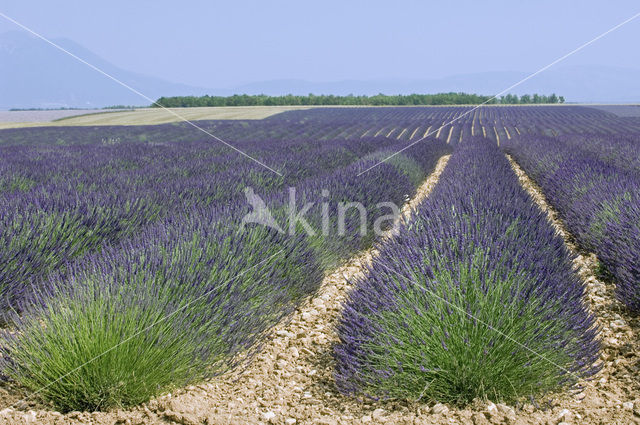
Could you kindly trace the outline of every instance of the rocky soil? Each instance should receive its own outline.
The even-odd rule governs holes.
[[[0,389],[0,405],[14,405],[0,412],[0,424],[175,424],[193,425],[234,424],[416,424],[583,424],[640,424],[640,319],[630,317],[613,297],[614,284],[596,278],[597,259],[591,254],[579,253],[576,260],[576,269],[587,285],[587,305],[598,317],[603,342],[602,369],[593,380],[581,384],[582,388],[547,397],[532,404],[509,406],[482,400],[465,409],[439,404],[431,405],[401,401],[381,402],[364,401],[342,396],[336,391],[332,376],[333,364],[332,349],[336,339],[334,328],[339,318],[341,306],[350,289],[349,283],[379,251],[373,249],[352,259],[325,279],[318,295],[295,312],[289,320],[278,325],[260,353],[246,369],[157,398],[135,409],[109,412],[73,412],[65,415],[47,410],[36,404],[16,403],[23,395],[19,389],[6,386]],[[557,227],[572,249],[576,249],[553,210],[547,205],[539,190],[512,160],[513,166],[524,186]],[[439,162],[435,172],[420,188],[418,194],[404,210],[405,215],[430,192],[448,161],[447,156]]]

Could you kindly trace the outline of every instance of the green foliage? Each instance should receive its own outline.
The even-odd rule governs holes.
[[[422,183],[427,176],[427,174],[417,162],[416,160],[402,153],[398,154],[396,152],[388,151],[381,151],[366,156],[364,159],[369,160],[384,161],[394,167],[409,179],[409,180],[416,188]]]
[[[8,374],[23,386],[33,391],[39,391],[40,396],[62,411],[79,410],[95,410],[139,404],[164,391],[187,384],[192,375],[214,367],[217,359],[213,357],[204,362],[198,358],[198,347],[192,341],[199,328],[185,329],[177,334],[174,328],[176,320],[164,320],[167,305],[172,297],[163,287],[155,291],[149,281],[135,287],[121,287],[119,291],[105,293],[99,289],[100,282],[95,280],[82,282],[87,287],[73,298],[59,297],[49,301],[44,315],[29,316],[21,326],[20,334],[9,340],[12,361],[16,368]],[[129,300],[145,298],[145,305],[133,303]],[[222,352],[222,341],[216,341],[219,346]],[[209,331],[203,326],[201,331]]]
[[[524,95],[520,98],[512,93],[495,100],[492,96],[449,92],[451,93],[396,95],[388,95],[380,94],[372,96],[360,95],[362,96],[351,95],[343,96],[310,94],[306,96],[290,95],[278,96],[256,95],[210,96],[184,96],[160,97],[152,107],[209,107],[232,106],[274,106],[297,105],[306,106],[329,105],[372,106],[402,106],[425,105],[443,105],[492,104],[562,103],[565,99],[554,94],[550,96],[540,95]]]
[[[524,94],[518,98],[518,95],[510,94],[505,95],[500,97],[500,101],[496,103],[505,104],[551,104],[564,103],[565,101],[563,96],[558,96],[554,93],[548,96],[546,95],[533,94],[535,95]]]
[[[364,388],[365,392],[386,394],[390,398],[424,399],[463,405],[475,399],[514,401],[524,396],[551,390],[558,386],[558,372],[548,364],[565,364],[570,360],[562,350],[555,350],[548,346],[546,341],[536,336],[542,334],[552,334],[570,338],[570,334],[555,322],[540,323],[540,306],[534,298],[527,301],[512,295],[531,284],[530,277],[520,274],[495,272],[487,277],[485,271],[490,253],[478,248],[466,264],[459,264],[451,268],[447,258],[441,258],[434,279],[439,283],[438,288],[431,291],[411,290],[402,293],[399,310],[383,312],[376,320],[384,334],[393,335],[400,343],[377,347],[379,351],[367,368],[392,371],[388,380],[379,381],[375,388]],[[483,281],[491,290],[483,291],[477,283]],[[416,314],[416,306],[428,305],[430,308],[420,308],[420,315]],[[422,276],[415,276],[420,284],[427,285]],[[398,326],[398,314],[402,315],[403,328]]]
[[[36,185],[36,182],[29,178],[15,174],[15,175],[0,176],[0,192],[6,191],[11,192],[21,191],[22,192],[26,192],[31,189]]]
[[[613,274],[602,261],[598,261],[595,269],[595,273],[597,277],[601,280],[609,282],[613,282],[615,281],[615,277]]]

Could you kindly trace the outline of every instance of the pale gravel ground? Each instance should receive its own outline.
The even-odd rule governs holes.
[[[159,424],[176,423],[188,425],[205,424],[383,424],[529,424],[640,424],[640,394],[638,382],[640,367],[638,331],[640,327],[639,319],[629,317],[613,297],[613,285],[599,281],[594,274],[596,260],[593,255],[580,255],[576,260],[576,269],[587,285],[587,305],[597,316],[605,343],[602,358],[606,364],[592,382],[583,384],[586,390],[569,392],[539,401],[548,408],[541,410],[528,403],[517,408],[480,400],[467,409],[457,409],[440,404],[432,405],[404,402],[363,403],[336,393],[332,375],[333,365],[332,349],[336,339],[334,328],[340,316],[340,309],[350,289],[349,283],[378,252],[375,248],[354,258],[325,279],[317,296],[295,312],[290,319],[276,327],[273,335],[247,369],[163,396],[132,410],[103,413],[72,413],[65,415],[44,410],[21,411],[11,410],[0,411],[0,424]],[[571,248],[575,249],[553,210],[549,208],[539,190],[512,160],[513,166],[522,183],[565,238]],[[430,192],[449,158],[442,158],[433,174],[420,188],[417,196],[402,210],[406,214]]]

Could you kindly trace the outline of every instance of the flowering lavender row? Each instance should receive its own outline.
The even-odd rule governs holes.
[[[516,138],[505,146],[507,150],[525,170],[542,188],[549,201],[558,211],[570,232],[585,249],[595,252],[606,269],[615,279],[618,299],[633,312],[640,313],[640,156],[638,152],[640,141],[637,136],[628,135],[624,137],[608,138],[593,136],[574,135],[557,138]]]
[[[374,261],[349,297],[338,330],[340,341],[336,348],[336,383],[344,394],[363,394],[376,398],[401,398],[435,400],[463,404],[478,398],[507,401],[538,394],[575,382],[594,373],[598,352],[594,320],[583,304],[584,287],[572,270],[571,256],[562,239],[520,185],[507,160],[493,143],[485,139],[470,139],[457,149],[428,199],[419,206],[411,223],[405,224],[393,241],[380,247],[380,256]]]

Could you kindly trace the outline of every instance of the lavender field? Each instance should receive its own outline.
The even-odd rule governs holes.
[[[278,340],[288,319],[321,300],[327,276],[363,252],[378,252],[371,263],[361,265],[362,274],[347,282],[329,325],[333,340],[282,349],[303,358],[326,349],[331,378],[325,392],[348,407],[356,400],[381,409],[398,400],[430,406],[445,405],[455,419],[479,400],[500,403],[512,410],[593,387],[632,404],[631,410],[620,407],[612,420],[633,416],[633,401],[640,398],[637,320],[640,313],[640,119],[587,106],[530,106],[329,108],[288,111],[259,120],[209,120],[196,123],[246,154],[242,155],[184,122],[141,126],[33,127],[0,130],[0,365],[3,409],[32,410],[53,423],[51,412],[136,411],[168,393],[221,379],[244,368],[259,367],[265,347]],[[448,161],[432,192],[400,224],[394,211],[421,194],[423,184],[444,161]],[[291,407],[290,418],[314,424],[316,407],[296,411]],[[593,275],[585,276],[576,264],[587,256],[595,261]],[[532,190],[543,196],[559,225],[535,201]],[[591,288],[596,280],[605,288],[592,297]],[[525,188],[516,166],[532,181]],[[305,404],[291,392],[291,406]],[[257,407],[245,414],[264,418]],[[294,361],[276,354],[271,360]],[[582,415],[599,415],[595,407]]]

